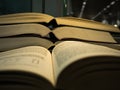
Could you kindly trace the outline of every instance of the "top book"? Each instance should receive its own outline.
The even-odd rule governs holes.
[[[72,26],[85,28],[99,30],[111,32],[119,32],[120,34],[120,32],[119,28],[115,27],[111,25],[100,23],[102,22],[97,22],[92,20],[82,19],[84,18],[69,17],[54,17],[50,15],[41,13],[18,13],[16,14],[1,15],[0,18],[0,24],[8,24],[23,23],[31,23],[29,22],[34,23],[34,22],[37,23],[42,23],[40,22],[48,23],[52,22],[54,19],[55,21],[58,25],[63,25]]]

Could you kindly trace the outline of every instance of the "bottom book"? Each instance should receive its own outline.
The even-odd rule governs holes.
[[[93,43],[90,43],[78,41],[62,41],[55,46],[51,52],[47,49],[41,46],[28,46],[3,52],[0,53],[0,90],[19,90],[23,89],[30,90],[111,90],[120,89],[120,46],[117,46],[117,48],[113,47],[109,47],[105,45],[101,45]]]

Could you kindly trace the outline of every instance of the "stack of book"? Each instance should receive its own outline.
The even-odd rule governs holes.
[[[94,90],[111,90],[120,89],[120,43],[119,37],[120,35],[120,30],[117,28],[111,25],[102,24],[102,23],[85,19],[72,17],[54,17],[46,14],[38,13],[19,13],[15,14],[1,15],[0,18],[0,74],[0,90],[10,90],[8,89],[17,90],[25,89],[34,90],[89,90],[87,89]]]

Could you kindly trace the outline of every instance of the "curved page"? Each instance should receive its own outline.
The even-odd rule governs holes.
[[[101,23],[101,22],[94,21],[81,18],[69,17],[57,17],[56,19],[58,24],[61,25],[65,25],[74,26],[87,28],[94,29],[102,31],[115,32],[120,33],[120,30],[117,28],[111,25]]]
[[[0,53],[0,71],[23,71],[36,74],[43,77],[49,81],[53,84],[54,82],[53,76],[53,72],[51,56],[50,52],[46,49],[42,47],[38,46],[30,46],[28,47],[27,47],[16,49],[9,51],[5,51],[7,52]]]
[[[8,18],[17,17],[30,16],[40,16],[53,17],[51,16],[46,14],[40,13],[30,12],[24,13],[26,12],[22,13],[17,13],[4,15],[0,15],[0,18]]]
[[[0,38],[0,51],[4,51],[18,48],[28,46],[41,46],[47,48],[47,49],[51,47],[53,44],[52,42],[48,40],[43,38],[31,37],[20,37],[18,38]]]
[[[37,34],[41,36],[45,36],[49,33],[51,32],[50,29],[43,25],[39,24],[17,24],[15,25],[8,25],[0,26],[0,37],[10,36],[14,35],[27,34]]]
[[[55,46],[55,48],[53,50],[52,54],[53,60],[54,70],[55,78],[57,79],[59,75],[62,71],[63,70],[68,66],[73,63],[77,61],[78,60],[79,60],[89,57],[104,56],[115,56],[120,58],[120,50],[115,49],[107,47],[108,46],[97,45],[89,43],[76,41],[65,41],[63,42],[62,42]]]
[[[16,13],[18,14],[14,14],[4,15],[0,16],[0,24],[7,24],[20,23],[25,23],[30,22],[28,23],[33,22],[43,22],[47,23],[51,21],[54,17],[51,16],[46,14],[38,13]]]
[[[61,40],[62,39],[69,39],[69,38],[81,40],[93,41],[102,42],[116,43],[116,42],[110,34],[109,32],[98,31],[90,29],[85,29],[81,28],[71,27],[63,26],[65,27],[59,27],[54,30],[53,31],[53,32],[57,38]]]

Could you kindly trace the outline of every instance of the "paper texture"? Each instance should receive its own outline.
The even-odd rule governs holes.
[[[6,71],[4,70],[11,71],[24,71],[33,73],[41,76],[45,78],[51,82],[53,85],[54,81],[53,76],[53,72],[52,63],[51,56],[50,52],[46,49],[42,47],[36,46],[29,46],[31,47],[19,48],[21,49],[16,49],[9,51],[1,53],[0,54],[0,71]]]
[[[106,42],[116,43],[116,42],[110,34],[109,32],[98,31],[90,29],[85,29],[81,28],[71,27],[63,26],[65,27],[59,27],[54,30],[53,31],[53,32],[57,38],[62,39],[71,38],[81,40],[95,41]]]
[[[78,60],[80,60],[84,58],[98,56],[115,56],[120,57],[120,51],[116,49],[114,49],[104,46],[92,44],[78,41],[64,41],[57,45],[56,46],[53,51],[52,54],[53,60],[54,70],[55,78],[57,79],[58,76],[61,72],[66,67],[72,63]]]

